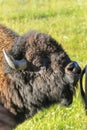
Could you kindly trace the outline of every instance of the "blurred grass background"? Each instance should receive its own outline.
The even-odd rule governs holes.
[[[41,32],[48,33],[60,43],[61,43],[66,52],[67,52],[72,59],[73,60],[77,61],[82,68],[87,64],[87,0],[0,0],[0,23],[1,23],[17,32],[18,33],[22,34],[30,30],[37,30]],[[56,104],[47,109],[44,109],[38,113],[33,117],[29,119],[22,124],[18,126],[15,130],[86,130],[87,128],[87,117],[85,114],[84,110],[84,106],[82,102],[79,89],[79,84],[78,87],[76,95],[73,103],[69,108],[61,107],[62,106]]]

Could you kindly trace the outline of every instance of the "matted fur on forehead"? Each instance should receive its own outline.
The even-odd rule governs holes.
[[[27,33],[22,36],[20,36],[18,40],[15,43],[11,50],[11,54],[12,54],[14,58],[18,59],[25,58],[30,62],[33,62],[33,60],[36,62],[38,60],[42,57],[44,59],[46,57],[50,58],[51,54],[53,55],[54,52],[54,55],[58,57],[58,61],[60,62],[59,65],[61,62],[65,62],[61,65],[65,65],[66,67],[66,63],[67,65],[70,61],[70,58],[69,57],[63,49],[61,45],[54,39],[49,35],[48,34],[40,33],[36,31],[31,31]],[[39,62],[38,64],[40,64]]]

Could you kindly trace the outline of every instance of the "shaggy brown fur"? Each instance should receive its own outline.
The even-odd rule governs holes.
[[[19,35],[15,33],[15,32],[8,28],[0,24],[0,81],[1,79],[0,84],[0,91],[4,91],[6,86],[4,82],[5,82],[6,78],[4,78],[3,71],[3,54],[2,49],[5,48],[6,48],[8,51],[17,39],[18,39]],[[4,84],[4,85],[3,87],[3,82]]]
[[[10,49],[12,45],[17,39],[19,35],[15,33],[15,32],[10,29],[9,29],[4,26],[0,24],[0,79],[3,80],[3,74],[2,69],[3,71],[2,67],[3,57],[2,49],[5,48],[8,50]],[[0,82],[0,86],[2,86],[2,82]]]
[[[5,48],[6,48],[8,51],[17,39],[18,39],[19,35],[10,29],[0,24],[0,95],[5,95],[7,98],[8,93],[7,86],[7,80],[5,76],[4,77],[3,68],[3,56],[2,49]],[[13,117],[12,114],[13,113],[8,112],[1,104],[0,107],[0,130],[12,130],[12,127],[15,126],[15,122]],[[2,101],[0,100],[0,103]],[[1,97],[1,96],[0,97],[1,100]]]
[[[10,29],[9,29],[4,26],[0,24],[0,68],[1,66],[3,57],[2,50],[3,48],[7,48],[7,50],[10,49],[11,45],[16,41],[19,35],[15,33],[15,32]],[[0,70],[2,70],[1,67]]]

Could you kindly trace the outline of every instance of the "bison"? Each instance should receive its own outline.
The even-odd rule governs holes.
[[[79,79],[80,73],[81,73],[81,69],[78,64],[77,62],[71,60],[70,58],[64,50],[62,46],[53,38],[50,35],[36,31],[30,31],[21,36],[8,29],[10,31],[5,31],[2,29],[3,30],[1,34],[3,39],[2,42],[0,37],[0,44],[7,44],[7,42],[9,38],[11,39],[9,43],[10,48],[7,52],[7,47],[4,47],[3,50],[4,59],[3,64],[3,77],[1,78],[0,95],[0,101],[2,105],[2,107],[9,111],[10,114],[9,114],[10,118],[14,118],[13,122],[14,122],[12,127],[11,128],[22,122],[26,119],[33,116],[36,113],[43,108],[48,106],[54,103],[59,103],[65,106],[69,106],[72,102],[73,100],[73,96],[75,92],[75,87]],[[7,37],[6,41],[3,34],[4,33]],[[10,115],[11,113],[12,115],[11,117]],[[7,33],[10,32],[12,33]],[[10,126],[9,129],[10,130]]]

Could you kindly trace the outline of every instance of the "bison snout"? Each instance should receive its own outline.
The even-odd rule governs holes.
[[[65,71],[65,78],[67,83],[72,84],[72,86],[76,86],[77,83],[80,77],[81,71],[81,69],[77,62],[74,61],[70,63],[66,66]]]
[[[65,71],[67,74],[80,74],[81,73],[81,69],[77,62],[74,61],[70,63],[66,66]]]

